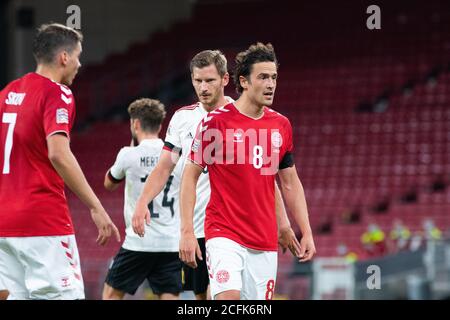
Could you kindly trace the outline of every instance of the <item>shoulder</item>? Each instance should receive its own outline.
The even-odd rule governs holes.
[[[290,125],[290,121],[287,117],[271,108],[267,107],[266,106],[266,111],[268,116],[270,117],[275,121],[276,121],[280,122],[286,125]]]
[[[204,118],[203,121],[204,122],[210,121],[216,123],[223,121],[225,121],[228,116],[232,113],[231,104],[230,102],[230,104],[226,105],[208,113]]]
[[[199,108],[199,104],[197,103],[192,105],[182,107],[176,110],[172,117],[170,122],[172,126],[183,126],[183,124],[190,121],[194,116],[193,112]]]
[[[159,154],[161,150],[164,146],[164,142],[163,140],[158,138],[159,139],[147,139],[142,142],[138,145],[138,146],[130,148],[133,150],[130,152],[134,152],[139,155],[146,155],[146,154],[154,156],[155,153]]]
[[[1,92],[9,90],[14,87],[22,81],[25,77],[26,76],[19,78],[12,81],[7,84],[1,91]]]
[[[69,105],[73,103],[73,96],[72,92],[67,86],[57,83],[53,81],[50,80],[45,82],[45,86],[47,93],[48,97],[49,97],[63,101],[65,104]]]
[[[18,87],[23,83],[26,82],[33,81],[32,76],[31,78],[31,73],[29,73],[8,83],[5,87],[1,88],[0,93],[1,94],[6,94],[10,92],[8,91],[14,90]],[[34,87],[34,82],[33,85]]]
[[[122,161],[130,156],[134,151],[135,147],[125,146],[126,147],[122,147],[120,151],[118,152],[117,157],[118,160]]]
[[[200,107],[200,105],[198,102],[187,106],[185,106],[181,107],[176,110],[174,116],[178,113],[184,113],[192,111]]]

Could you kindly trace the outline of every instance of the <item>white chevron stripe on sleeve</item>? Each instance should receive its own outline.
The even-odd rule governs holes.
[[[63,94],[61,94],[61,98],[66,104],[70,104],[72,102],[72,98],[69,98],[67,97]]]

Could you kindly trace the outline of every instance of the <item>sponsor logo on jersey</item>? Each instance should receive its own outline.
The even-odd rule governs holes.
[[[236,142],[243,142],[242,135],[242,133],[240,132],[236,132],[238,133],[234,133],[234,137],[233,141]]]
[[[10,92],[8,93],[8,97],[5,101],[5,103],[9,105],[13,105],[17,106],[21,105],[24,99],[26,94],[24,93],[20,93]]]
[[[68,124],[69,122],[68,110],[65,108],[60,108],[56,110],[56,123],[59,124]]]

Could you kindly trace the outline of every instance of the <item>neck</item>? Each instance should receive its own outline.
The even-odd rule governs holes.
[[[58,83],[61,83],[62,79],[61,75],[59,75],[59,72],[53,67],[52,66],[39,64],[35,72],[40,75]]]
[[[150,140],[155,139],[159,139],[158,133],[153,133],[141,132],[136,134],[136,137],[139,143],[143,142],[141,141],[146,139]]]
[[[203,104],[204,109],[208,112],[210,112],[216,110],[216,109],[225,105],[229,103],[228,102],[223,94],[222,95],[217,101],[214,105],[207,105]]]
[[[261,106],[256,104],[244,93],[242,93],[241,97],[236,101],[235,105],[239,112],[251,118],[257,119],[261,117],[264,113],[264,106]]]

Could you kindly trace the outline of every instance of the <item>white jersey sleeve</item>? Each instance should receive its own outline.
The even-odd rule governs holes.
[[[126,154],[130,149],[130,147],[123,147],[119,152],[116,158],[116,160],[112,167],[110,169],[110,175],[114,180],[121,181],[125,178],[127,166],[126,168]]]
[[[6,287],[1,277],[0,278],[0,292],[2,290],[6,290]]]
[[[171,151],[177,152],[181,152],[182,146],[182,142],[180,138],[180,123],[182,120],[180,117],[181,113],[175,112],[171,119],[166,133],[164,149]]]

